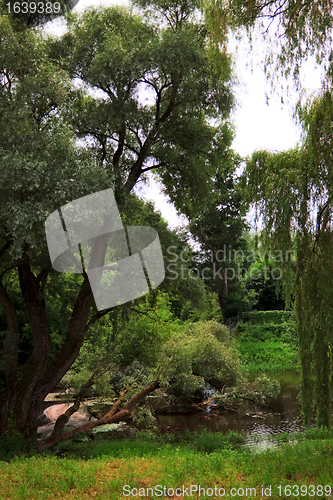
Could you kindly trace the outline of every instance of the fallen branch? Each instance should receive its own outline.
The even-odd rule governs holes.
[[[216,406],[216,404],[211,404],[211,401],[215,401],[216,397],[213,397],[203,402],[197,404],[197,406],[205,405]]]
[[[123,391],[118,399],[113,406],[110,411],[98,420],[94,422],[87,423],[69,432],[58,435],[53,435],[41,440],[37,443],[39,451],[43,451],[44,449],[49,448],[59,443],[70,439],[76,435],[93,429],[93,428],[106,423],[117,423],[131,416],[132,411],[147,395],[156,390],[159,386],[159,381],[156,381],[143,389],[126,403],[124,407],[119,411],[119,407],[127,390]]]
[[[81,389],[74,401],[74,404],[66,410],[64,414],[60,415],[57,419],[55,423],[53,431],[50,437],[54,438],[62,434],[66,424],[67,424],[69,419],[79,408],[81,402],[87,391],[93,384],[96,377],[96,373],[94,373]]]

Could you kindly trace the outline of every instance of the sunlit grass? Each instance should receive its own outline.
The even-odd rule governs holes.
[[[260,342],[255,342],[247,341],[237,342],[236,345],[241,357],[243,363],[249,371],[275,371],[292,370],[299,366],[299,352],[294,344],[287,344],[278,339],[276,340],[268,340]]]
[[[139,495],[123,497],[123,486],[128,484],[130,488],[144,488],[141,492],[159,485],[169,488],[186,487],[200,484],[202,488],[224,488],[227,494],[231,488],[256,488],[258,498],[262,498],[261,487],[273,486],[270,498],[276,499],[288,497],[279,495],[278,485],[333,485],[333,442],[332,431],[313,430],[293,435],[295,441],[282,444],[278,447],[258,454],[240,448],[235,434],[229,439],[206,431],[200,441],[198,435],[188,442],[174,440],[167,438],[155,438],[143,435],[137,439],[129,439],[82,443],[69,443],[43,456],[22,457],[16,458],[9,462],[0,462],[1,485],[0,500],[33,499],[84,499],[118,500],[124,498],[140,498]],[[191,499],[206,498],[193,493]],[[246,495],[244,490],[244,495],[234,495],[233,498],[240,498]],[[213,446],[214,435],[219,446]],[[285,435],[285,440],[290,440],[291,435]],[[172,498],[188,498],[174,495]],[[314,498],[307,495],[298,498]],[[208,498],[222,498],[214,495]],[[165,495],[157,498],[170,498]]]

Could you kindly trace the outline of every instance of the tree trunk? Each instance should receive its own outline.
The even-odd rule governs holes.
[[[88,280],[84,280],[77,298],[70,321],[66,337],[60,350],[55,357],[51,357],[51,344],[43,296],[41,292],[39,279],[32,272],[29,264],[25,262],[18,267],[20,287],[30,321],[34,344],[33,352],[22,366],[18,365],[19,337],[15,306],[2,287],[0,291],[0,300],[5,312],[7,324],[7,328],[1,361],[4,368],[5,387],[0,397],[0,436],[15,434],[20,434],[28,441],[37,441],[37,432],[38,420],[43,410],[43,401],[48,393],[52,392],[76,359],[79,353],[83,342],[90,309],[93,302],[93,296]]]
[[[66,336],[60,349],[55,355],[51,352],[52,348],[45,306],[44,291],[42,285],[42,281],[48,274],[50,267],[43,268],[37,276],[33,272],[27,256],[24,252],[22,258],[17,267],[21,292],[29,318],[33,340],[33,351],[29,357],[23,365],[19,365],[18,360],[20,331],[18,325],[15,304],[11,301],[2,284],[0,286],[0,301],[5,313],[8,330],[4,341],[0,367],[4,374],[5,389],[0,395],[0,437],[6,434],[20,434],[27,440],[37,442],[37,432],[38,420],[42,412],[44,400],[48,393],[52,392],[70,368],[79,355],[87,328],[89,315],[94,299],[87,275],[83,274],[84,279],[73,309]],[[103,241],[100,237],[94,248],[93,258],[98,259],[99,264],[103,263],[108,241],[107,234]]]
[[[223,314],[227,306],[228,302],[228,295],[229,295],[227,279],[225,272],[224,270],[222,273],[223,279],[221,283],[218,287],[218,299],[222,314]]]

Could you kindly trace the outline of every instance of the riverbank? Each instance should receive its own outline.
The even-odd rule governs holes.
[[[225,436],[208,432],[180,438],[141,433],[131,437],[96,440],[85,443],[67,443],[43,456],[17,457],[8,463],[0,461],[1,487],[1,499],[34,499],[89,500],[93,499],[112,500],[143,498],[220,498],[228,495],[234,498],[252,497],[278,499],[283,498],[333,498],[333,432],[314,430],[278,438],[283,441],[278,447],[260,452],[242,448],[242,439],[235,433]],[[201,487],[201,494],[194,489]]]
[[[171,412],[163,414],[156,414],[156,430],[161,433],[182,433],[186,431],[195,432],[200,432],[205,429],[213,432],[226,434],[230,431],[246,433],[248,443],[256,439],[256,435],[268,435],[294,431],[303,429],[300,413],[301,408],[298,399],[300,376],[297,372],[265,372],[268,377],[279,382],[280,392],[277,398],[269,400],[267,404],[257,404],[251,401],[241,400],[241,407],[228,411],[218,411],[213,407],[204,412],[181,413]],[[52,432],[56,418],[72,405],[72,401],[65,403],[65,399],[59,399],[57,394],[50,394],[47,398],[47,402],[51,404],[45,411],[45,419],[41,420],[42,425],[38,429],[39,436],[47,436]],[[110,409],[110,404],[101,405],[98,400],[86,399],[78,412],[73,414],[65,429],[70,430],[87,422],[91,416],[85,407],[104,413]],[[252,372],[249,377],[251,381],[264,374]],[[135,423],[130,426],[135,427]]]

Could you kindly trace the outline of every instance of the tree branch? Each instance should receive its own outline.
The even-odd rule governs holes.
[[[4,253],[9,249],[13,242],[13,240],[12,239],[8,239],[5,245],[1,248],[0,253],[0,259]]]
[[[72,406],[66,410],[64,414],[60,415],[57,419],[55,423],[53,431],[50,437],[54,438],[62,434],[63,430],[69,419],[79,408],[81,402],[87,391],[93,384],[96,377],[97,373],[94,373],[81,389],[76,397]]]
[[[85,277],[75,304],[70,321],[65,341],[56,356],[51,365],[48,369],[43,381],[44,383],[41,390],[45,395],[50,392],[66,373],[76,359],[80,351],[85,335],[89,313],[94,300],[92,291],[87,277]]]
[[[142,173],[142,166],[151,146],[155,141],[159,131],[160,124],[165,122],[169,117],[176,104],[175,103],[178,90],[180,83],[181,79],[180,76],[177,80],[175,77],[172,81],[173,88],[168,106],[162,116],[160,118],[160,112],[161,94],[163,87],[160,90],[157,98],[156,105],[155,122],[146,139],[142,147],[139,155],[136,161],[132,167],[126,182],[125,187],[129,193],[136,183],[138,179]]]
[[[119,136],[118,147],[116,151],[113,156],[112,162],[114,167],[119,164],[118,163],[120,158],[123,152],[125,140],[126,132],[126,126],[124,122],[123,122],[120,129]]]
[[[126,390],[121,393],[120,397],[116,402],[108,413],[95,422],[90,422],[79,427],[70,432],[53,438],[51,436],[38,442],[38,447],[39,451],[43,451],[44,449],[49,448],[60,442],[70,439],[80,433],[91,430],[95,427],[107,423],[115,423],[129,417],[134,408],[149,394],[154,391],[159,387],[159,381],[155,381],[147,386],[129,400],[121,410],[118,409],[126,392]]]
[[[19,263],[18,271],[20,286],[25,305],[29,316],[34,342],[32,357],[37,364],[41,365],[41,361],[47,364],[49,355],[51,350],[51,340],[47,322],[44,298],[40,296],[39,282],[35,275],[34,275],[28,262]]]

